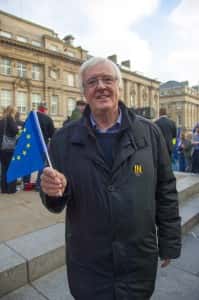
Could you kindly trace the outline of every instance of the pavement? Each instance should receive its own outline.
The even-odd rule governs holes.
[[[32,191],[20,191],[15,194],[0,194],[0,243],[6,241],[14,239],[18,237],[49,226],[53,224],[62,223],[65,221],[65,211],[60,214],[52,214],[41,204],[41,200],[38,192]]]
[[[65,268],[65,247],[64,234],[65,228],[64,224],[65,212],[58,214],[53,214],[49,212],[41,205],[41,201],[38,193],[34,191],[21,191],[11,195],[0,194],[0,299],[5,300],[27,300],[31,299],[68,300],[74,299],[70,296],[68,289]],[[182,217],[182,227],[184,235],[183,246],[183,252],[181,258],[165,269],[159,270],[156,291],[152,300],[173,300],[182,299],[199,300],[199,262],[198,258],[199,234],[199,227],[195,225],[199,223],[199,176],[190,174],[176,173],[180,204],[180,213]]]

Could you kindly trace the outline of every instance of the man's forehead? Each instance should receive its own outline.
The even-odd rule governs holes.
[[[104,63],[99,63],[90,67],[85,71],[84,76],[86,78],[91,77],[95,77],[101,75],[115,75],[115,71],[112,65],[108,62],[102,62]]]

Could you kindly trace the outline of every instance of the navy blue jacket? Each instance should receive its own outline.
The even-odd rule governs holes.
[[[52,212],[61,212],[67,203],[66,220],[67,268],[70,290],[75,299],[88,300],[142,300],[149,299],[154,289],[158,257],[165,258],[175,258],[180,255],[181,241],[180,217],[178,211],[178,204],[176,188],[176,181],[171,169],[170,162],[164,139],[156,125],[145,119],[137,116],[120,103],[120,107],[122,111],[122,121],[121,130],[119,134],[116,157],[111,170],[106,163],[96,141],[95,135],[89,123],[89,108],[87,107],[82,118],[78,121],[72,122],[56,133],[51,142],[50,149],[50,154],[54,167],[64,174],[68,180],[68,187],[63,197],[55,199],[42,194],[42,200],[45,206]]]

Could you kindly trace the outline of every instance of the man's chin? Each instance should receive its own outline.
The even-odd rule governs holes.
[[[100,102],[102,103],[98,103],[97,108],[99,110],[108,110],[112,108],[113,107],[109,104],[111,103],[105,102]]]

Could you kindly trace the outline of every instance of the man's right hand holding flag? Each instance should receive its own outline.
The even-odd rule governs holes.
[[[67,184],[67,180],[65,176],[61,173],[54,169],[50,167],[46,167],[43,171],[42,175],[41,176],[41,187],[44,193],[52,197],[58,197],[62,196],[66,188]]]

